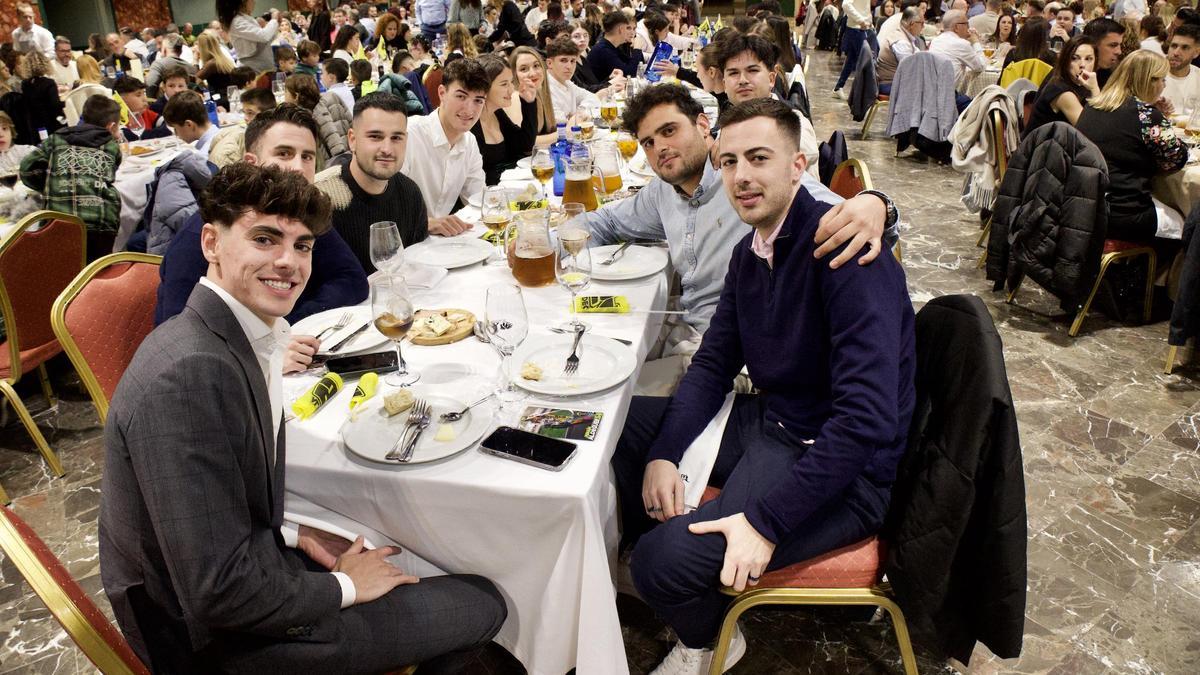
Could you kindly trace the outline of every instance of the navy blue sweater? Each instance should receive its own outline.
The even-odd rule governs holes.
[[[848,263],[832,271],[825,260],[813,259],[814,237],[820,217],[829,209],[800,188],[774,245],[774,270],[751,250],[753,232],[736,245],[719,303],[701,345],[669,405],[661,428],[649,452],[647,461],[663,459],[678,463],[687,447],[714,416],[744,364],[763,399],[766,423],[782,425],[797,447],[797,459],[785,481],[755,498],[744,514],[761,535],[776,543],[862,474],[878,485],[891,485],[904,450],[914,403],[914,315],[900,264],[886,252],[868,266]]]
[[[638,65],[644,61],[642,51],[634,49],[627,44],[619,48],[615,46],[605,38],[601,38],[590,50],[586,59],[587,64],[596,78],[602,82],[607,82],[613,70],[621,70],[628,78],[636,75]]]
[[[312,273],[292,312],[285,318],[291,323],[318,312],[333,308],[357,304],[368,296],[368,285],[365,272],[353,253],[337,232],[332,229],[315,240],[312,256]],[[208,263],[203,256],[200,241],[203,220],[197,212],[186,221],[183,228],[173,238],[165,254],[160,270],[160,282],[155,313],[155,326],[160,324],[182,311],[198,280],[207,273]]]

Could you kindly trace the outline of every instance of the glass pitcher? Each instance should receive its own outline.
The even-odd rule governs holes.
[[[562,199],[564,203],[573,202],[583,204],[585,211],[594,211],[599,208],[599,204],[592,179],[592,163],[589,157],[583,156],[565,158],[566,169],[565,174],[565,184]]]
[[[615,141],[598,141],[593,144],[593,183],[597,191],[604,195],[609,195],[621,189],[622,185],[620,170],[620,151]]]
[[[523,286],[534,287],[550,285],[556,282],[555,265],[555,253],[549,230],[549,210],[544,208],[517,212],[515,226],[509,229],[505,239],[505,247],[510,268],[516,281]]]

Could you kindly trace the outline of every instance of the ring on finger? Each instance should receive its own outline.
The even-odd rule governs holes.
[[[761,579],[760,578],[759,576],[748,575],[747,579],[751,582],[757,582]]]

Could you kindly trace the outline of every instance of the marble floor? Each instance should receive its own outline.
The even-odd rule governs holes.
[[[1008,372],[1020,422],[1029,516],[1029,581],[1025,647],[1021,658],[1002,662],[980,647],[967,667],[921,657],[921,672],[1022,673],[1200,673],[1200,492],[1200,369],[1184,367],[1169,376],[1161,374],[1167,325],[1124,326],[1100,317],[1089,318],[1079,338],[1067,338],[1068,321],[1055,312],[1055,303],[1028,283],[1015,306],[1006,305],[976,271],[978,220],[957,203],[960,175],[910,154],[895,158],[893,143],[880,135],[861,142],[850,132],[851,155],[866,159],[876,186],[894,196],[906,221],[904,264],[915,304],[950,293],[977,293],[987,301],[1004,341]],[[0,482],[14,499],[14,507],[42,536],[107,612],[97,576],[96,522],[103,454],[94,412],[65,363],[55,363],[54,377],[63,399],[56,410],[39,416],[39,424],[64,461],[68,475],[51,481],[19,424],[0,429]],[[735,673],[902,673],[890,624],[866,621],[859,613],[835,609],[757,611],[744,620],[750,648]],[[88,673],[90,666],[5,559],[0,559],[0,673]],[[620,605],[631,672],[646,673],[669,649],[669,633],[640,602],[622,595]],[[840,63],[823,53],[816,55],[809,77],[816,128],[823,137],[836,128],[857,129],[843,103],[827,95]],[[500,649],[493,647],[471,664],[470,673],[520,673],[522,668]],[[27,400],[44,408],[32,379],[20,387]]]

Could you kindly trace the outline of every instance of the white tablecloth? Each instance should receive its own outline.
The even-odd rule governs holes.
[[[437,463],[401,467],[377,464],[359,459],[341,447],[337,430],[346,417],[351,385],[310,420],[287,425],[288,509],[310,511],[313,504],[378,531],[446,572],[482,574],[495,582],[508,602],[509,617],[496,639],[534,673],[561,675],[576,666],[579,673],[627,673],[627,666],[612,580],[618,536],[615,490],[608,465],[621,431],[636,379],[636,373],[620,386],[603,394],[556,400],[534,397],[515,408],[541,403],[605,413],[595,441],[580,441],[576,457],[560,473],[551,472],[482,454],[475,448]],[[491,347],[472,338],[450,345],[431,347],[404,346],[408,366],[419,372],[437,373],[436,364],[468,364],[480,374],[445,385],[465,398],[485,388],[485,379],[493,377],[499,362]],[[417,307],[463,307],[483,318],[486,288],[497,283],[515,283],[505,265],[475,266],[453,271],[435,289],[414,293]],[[588,315],[594,333],[633,340],[640,364],[661,330],[661,315]],[[567,320],[569,293],[557,286],[523,290],[530,319],[530,335],[548,335],[547,326]],[[664,308],[667,294],[666,273],[638,281],[592,284],[586,293],[626,295],[633,309]],[[288,396],[308,386],[313,378],[298,377],[284,382]]]
[[[151,156],[143,157],[132,155],[124,156],[115,176],[114,184],[120,197],[121,205],[119,227],[114,244],[114,251],[120,251],[141,220],[147,201],[147,188],[154,178],[155,170],[178,155],[186,146],[182,145],[165,149]]]

